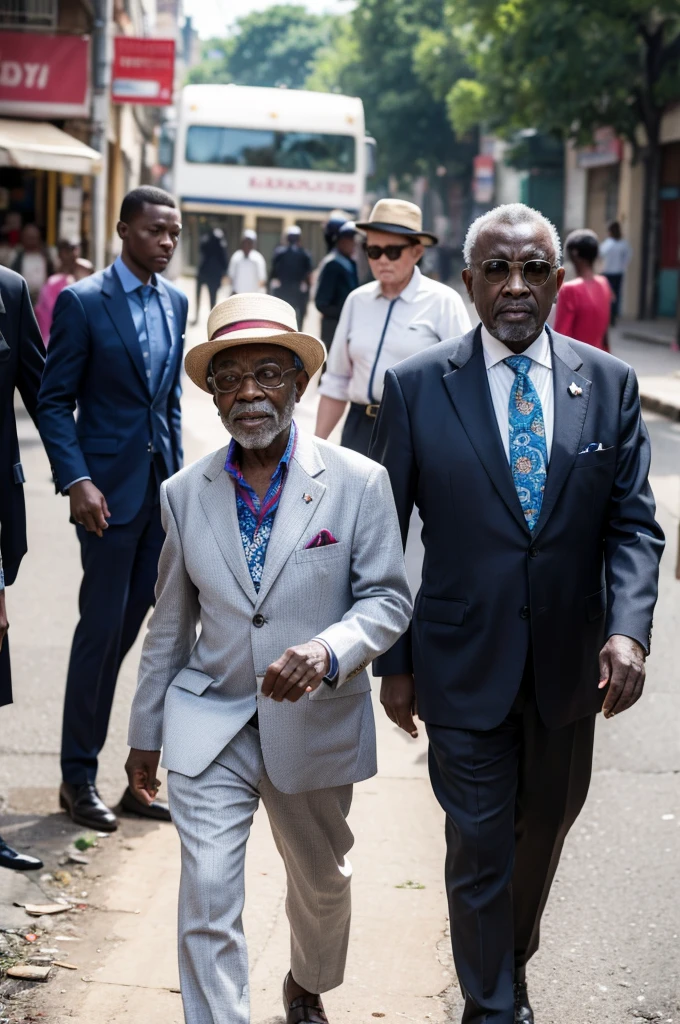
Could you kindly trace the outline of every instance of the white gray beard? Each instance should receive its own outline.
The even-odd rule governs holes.
[[[537,325],[537,321],[532,318],[531,323],[514,323],[501,321],[496,323],[492,332],[491,332],[496,339],[504,343],[521,343],[536,333]]]
[[[237,443],[245,449],[258,450],[266,448],[285,430],[289,427],[292,421],[296,399],[296,393],[293,387],[283,409],[279,413],[269,399],[255,403],[238,403],[232,409],[228,417],[221,416],[222,423]],[[236,413],[242,412],[246,409],[252,413],[266,413],[269,418],[253,433],[242,428],[239,420],[234,418]]]

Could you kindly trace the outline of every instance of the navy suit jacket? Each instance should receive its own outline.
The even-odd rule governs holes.
[[[38,395],[45,358],[45,350],[24,279],[12,271],[0,267],[0,512],[2,556],[6,582],[9,586],[15,580],[21,560],[27,549],[25,507],[23,489],[24,476],[21,464],[14,408],[14,392],[17,387],[29,414],[35,421]]]
[[[425,553],[422,583],[415,605],[412,630],[374,664],[377,675],[414,672],[419,716],[428,724],[484,731],[498,726],[507,715],[518,692],[530,649],[533,654],[538,709],[547,727],[556,728],[600,710],[605,692],[598,689],[600,648],[611,634],[628,635],[648,649],[664,538],[655,518],[655,504],[648,482],[650,444],[640,410],[637,382],[633,369],[607,353],[551,332],[555,405],[554,438],[540,518],[532,533],[526,525],[494,414],[479,327],[459,339],[442,342],[388,370],[370,455],[388,468],[405,542],[414,502],[422,516]],[[602,444],[602,450],[581,454],[592,443]],[[570,394],[572,383],[582,391]]]
[[[125,292],[115,271],[111,267],[63,290],[56,303],[46,365],[38,403],[38,426],[53,469],[58,491],[79,478],[89,476],[105,496],[111,515],[109,525],[126,525],[136,516],[146,495],[153,452],[162,456],[168,477],[181,468],[183,459],[180,410],[182,353],[188,302],[183,293],[161,277],[157,280],[171,335],[170,351],[159,388],[152,396],[147,381],[142,353]]]

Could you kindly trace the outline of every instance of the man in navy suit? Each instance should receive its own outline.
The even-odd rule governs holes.
[[[0,267],[0,707],[12,703],[12,692],[5,585],[9,586],[15,581],[21,561],[27,549],[25,504],[23,491],[24,475],[21,463],[14,407],[14,392],[18,388],[28,414],[35,420],[38,393],[45,357],[43,342],[33,311],[26,282],[16,272]],[[43,866],[39,859],[15,851],[0,838],[0,866],[18,870],[37,869]]]
[[[117,677],[122,660],[134,642],[154,598],[158,559],[164,538],[159,505],[160,483],[181,468],[180,374],[187,309],[187,297],[159,275],[166,268],[176,248],[182,225],[173,197],[158,188],[144,187],[131,191],[123,201],[118,229],[123,251],[111,267],[62,291],[57,301],[38,407],[39,429],[52,464],[58,490],[67,493],[80,544],[84,574],[80,594],[80,620],[74,636],[67,679],[63,725],[61,806],[82,826],[113,831],[117,826],[115,814],[102,802],[96,789],[97,759],[105,741]],[[166,804],[141,805],[127,789],[120,804],[128,812],[169,820]]]
[[[464,280],[482,323],[467,335],[430,348],[389,370],[371,452],[389,471],[405,541],[414,502],[423,520],[424,566],[411,632],[374,665],[383,678],[381,700],[391,720],[416,736],[415,712],[425,723],[430,744],[430,773],[434,791],[446,814],[446,876],[454,960],[465,1003],[465,1024],[534,1024],[524,968],[538,946],[540,922],[565,837],[583,805],[589,788],[595,716],[602,709],[607,719],[628,709],[642,693],[663,540],[648,479],[650,448],[633,369],[608,354],[552,332],[544,324],[563,280],[558,233],[539,213],[517,203],[491,211],[472,225],[466,241]]]

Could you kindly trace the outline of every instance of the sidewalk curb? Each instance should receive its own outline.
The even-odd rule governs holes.
[[[660,414],[671,420],[676,422],[680,421],[680,404],[666,398],[662,398],[657,395],[641,392],[640,397],[641,406],[643,410]]]

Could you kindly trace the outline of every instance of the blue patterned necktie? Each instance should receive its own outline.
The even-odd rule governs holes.
[[[516,374],[509,401],[509,435],[510,463],[513,479],[526,521],[530,530],[534,529],[539,518],[545,489],[548,459],[542,406],[537,392],[529,376],[529,371],[532,360],[525,356],[513,356],[503,360]]]

